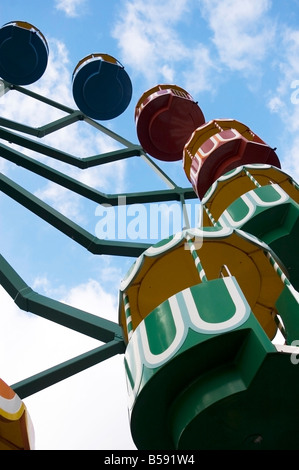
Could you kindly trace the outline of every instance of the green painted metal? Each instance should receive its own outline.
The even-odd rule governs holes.
[[[7,292],[14,300],[17,306],[23,310],[30,312],[47,319],[99,340],[105,342],[113,340],[116,335],[122,338],[122,332],[120,326],[113,322],[70,306],[37,293],[30,288],[0,254],[0,278],[1,284]]]
[[[293,341],[298,341],[299,335],[299,295],[298,291],[294,289],[292,285],[286,284],[283,290],[276,303],[277,308],[280,316],[282,317],[285,329],[286,340],[286,344],[292,344]]]
[[[298,449],[298,428],[299,410],[294,406],[299,392],[299,371],[291,360],[292,351],[283,346],[277,348],[268,338],[253,314],[236,280],[229,276],[198,284],[176,294],[153,310],[133,332],[125,353],[125,361],[130,400],[131,428],[133,437],[138,448],[161,450],[227,449],[236,450],[267,449]],[[285,287],[276,304],[286,326],[288,343],[298,336],[299,318],[299,293],[285,280]],[[298,348],[293,348],[293,354],[298,354]]]
[[[228,422],[229,417],[222,418],[226,412],[234,414],[234,408],[229,404],[242,393],[245,399],[250,393],[250,385],[255,379],[267,356],[275,354],[276,350],[254,316],[236,280],[232,276],[201,283],[191,287],[173,296],[153,310],[135,330],[124,354],[130,394],[131,428],[133,437],[139,449],[175,449],[242,448],[241,442],[251,435],[251,421],[245,423],[241,434],[237,425],[235,430]],[[205,416],[212,405],[220,408],[218,423],[211,429],[205,422]],[[213,440],[214,432],[216,437],[226,434],[226,427],[230,428],[230,436],[226,436],[221,445]],[[254,413],[254,419],[260,412],[260,405]],[[249,448],[244,443],[243,448]]]
[[[201,282],[177,292],[158,305],[133,329],[132,318],[134,314],[126,291],[120,291],[120,304],[124,305],[128,342],[124,340],[122,327],[118,324],[34,292],[4,258],[0,255],[0,282],[19,308],[98,340],[99,347],[80,355],[12,385],[18,396],[24,398],[118,354],[124,354],[129,393],[132,436],[139,449],[297,449],[299,437],[297,427],[299,412],[295,406],[299,390],[299,369],[292,366],[291,353],[287,348],[299,334],[298,257],[290,255],[289,245],[297,246],[299,205],[276,184],[262,186],[244,167],[243,171],[254,185],[254,189],[237,198],[216,221],[207,204],[203,206],[213,227],[203,227],[202,231],[208,236],[214,231],[231,231],[236,229],[250,240],[261,240],[262,256],[267,256],[283,286],[273,308],[273,317],[286,338],[286,347],[277,348],[271,341],[254,314],[235,277],[222,269],[218,278],[210,280],[203,269],[200,250],[189,235],[186,240]],[[180,201],[186,227],[191,228],[184,205],[185,200],[196,198],[193,188],[181,188],[149,157],[141,146],[132,143],[79,112],[24,88],[1,81],[2,91],[21,93],[64,112],[66,116],[36,128],[0,117],[0,139],[7,141],[83,170],[89,168],[131,157],[141,158],[166,185],[169,189],[125,194],[107,194],[90,187],[55,169],[1,143],[0,155],[7,160],[99,204],[117,205],[123,199],[126,204]],[[21,205],[93,254],[133,257],[142,257],[145,250],[163,252],[165,240],[152,247],[146,243],[99,239],[7,177],[0,175],[0,190]],[[84,122],[113,139],[122,148],[103,154],[80,157],[67,153],[37,141],[47,135],[80,121]],[[293,181],[294,188],[298,190],[298,185]]]
[[[31,289],[2,256],[0,254],[0,283],[7,292],[14,300],[17,306],[24,311],[30,312],[51,321],[98,340],[107,344],[81,355],[11,386],[22,399],[69,377],[110,357],[124,352],[125,346],[122,335],[122,330],[118,324],[73,307],[39,294]]]
[[[173,413],[174,436],[179,450],[192,450],[199,445],[203,450],[298,450],[298,442],[299,436],[297,424],[299,416],[298,407],[294,406],[297,400],[299,389],[298,368],[290,361],[290,354],[284,353],[270,353],[264,350],[252,332],[243,338],[243,343],[235,357],[227,367],[220,367],[192,385],[186,391],[185,396],[180,396]],[[247,381],[246,373],[255,365],[255,374]],[[233,339],[227,335],[226,339],[229,343]]]
[[[290,197],[276,184],[261,186],[245,194],[241,197],[236,199],[224,212],[220,217],[218,222],[222,225],[234,226],[254,235],[265,242],[276,254],[287,270],[289,279],[296,289],[299,289],[299,256],[296,255],[296,250],[299,233],[299,204]],[[290,246],[294,247],[294,251],[290,250]]]
[[[54,367],[19,382],[12,385],[13,390],[22,398],[27,397],[67,378],[112,357],[117,354],[123,354],[125,348],[122,338],[119,337],[95,349],[64,362]]]
[[[150,191],[142,193],[132,193],[108,195],[84,184],[79,181],[32,158],[8,147],[0,143],[0,152],[2,157],[34,173],[39,175],[91,200],[100,204],[105,204],[115,205],[119,203],[119,198],[125,196],[127,204],[159,202],[162,201],[180,201],[182,193],[185,199],[189,199],[194,197],[194,193],[188,188],[180,188],[176,187],[166,190]],[[109,154],[105,154],[103,162],[100,158],[92,158],[91,166],[107,163],[113,160],[116,152],[112,152]],[[121,159],[127,156],[125,152],[121,152]],[[87,164],[80,168],[84,169],[90,166]],[[75,159],[71,161],[77,161],[80,159]],[[26,142],[22,142],[23,146]]]
[[[101,240],[47,204],[23,188],[19,185],[3,175],[0,175],[0,189],[11,198],[18,202],[31,211],[76,242],[85,248],[90,252],[94,254],[108,254],[120,256],[137,256],[149,246],[144,243],[139,243],[120,241]]]
[[[13,85],[0,79],[1,93],[17,92],[64,112],[66,116],[37,128],[0,117],[0,138],[41,154],[84,170],[85,169],[131,157],[139,157],[153,170],[166,185],[168,189],[126,194],[105,194],[78,181],[36,160],[1,143],[0,148],[0,155],[7,160],[99,204],[117,205],[121,199],[125,199],[126,204],[147,203],[166,201],[181,201],[182,208],[186,199],[195,199],[195,194],[192,188],[180,188],[172,180],[144,151],[141,146],[131,142],[78,111],[54,101],[21,86]],[[93,350],[26,379],[11,386],[22,399],[114,355],[124,353],[125,346],[121,327],[115,323],[83,311],[34,292],[0,254],[0,282],[19,308],[106,343]],[[110,240],[101,240],[81,227],[4,175],[0,175],[0,190],[8,196],[86,249],[96,255],[108,254],[115,256],[138,257],[149,245],[144,243]],[[97,130],[113,139],[120,148],[111,152],[83,157],[72,155],[37,141],[48,135],[82,120]]]
[[[216,449],[248,450],[253,449],[298,449],[298,437],[297,424],[299,412],[294,406],[299,389],[299,370],[294,365],[294,357],[299,354],[299,348],[293,347],[292,342],[298,345],[299,312],[298,275],[297,271],[298,261],[297,251],[298,229],[298,204],[277,184],[261,186],[245,168],[245,173],[256,187],[236,198],[216,221],[208,207],[203,206],[213,227],[202,227],[203,232],[235,230],[262,243],[264,253],[283,286],[272,306],[272,318],[287,341],[285,345],[275,345],[268,337],[255,316],[235,278],[230,273],[225,277],[221,270],[218,279],[208,280],[202,267],[203,251],[197,250],[191,237],[186,239],[202,282],[174,294],[144,317],[131,332],[125,355],[127,382],[129,387],[131,428],[133,439],[139,449],[211,450]],[[130,318],[136,321],[137,312],[130,308]],[[232,300],[237,291],[240,295],[240,301]],[[244,312],[238,318],[237,309]],[[129,274],[133,286],[134,280],[129,270]],[[211,266],[217,259],[210,259]],[[156,246],[164,246],[161,240]]]
[[[10,131],[0,126],[0,138],[15,144],[22,146],[39,153],[39,154],[46,155],[55,159],[66,163],[81,169],[85,169],[105,163],[135,156],[140,156],[142,152],[141,146],[135,146],[110,152],[103,154],[79,158],[55,148],[21,135]]]

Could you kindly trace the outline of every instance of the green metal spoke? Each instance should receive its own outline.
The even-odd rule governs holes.
[[[169,189],[173,189],[177,188],[177,186],[169,177],[166,173],[162,171],[160,167],[155,163],[153,159],[148,156],[144,151],[141,155],[145,162],[154,170],[156,174],[158,174],[163,181],[171,188]]]
[[[34,99],[41,101],[51,106],[62,110],[68,113],[69,115],[40,127],[35,128],[0,117],[0,125],[31,135],[41,138],[49,134],[80,120],[84,120],[88,124],[94,127],[118,142],[127,147],[130,155],[125,156],[133,156],[140,155],[171,189],[178,187],[147,154],[143,150],[140,146],[136,146],[126,139],[83,114],[80,111],[65,107],[36,93],[31,92],[19,86],[10,85],[6,83],[6,87],[16,90],[29,96]],[[21,143],[27,147],[37,151],[37,147],[33,146],[33,141],[28,141],[28,147],[26,140],[15,135],[11,135],[3,130],[1,137],[6,139],[10,136],[14,139],[8,140]],[[101,156],[93,157],[89,161],[93,167],[95,163],[105,163],[111,161],[107,155],[101,159]],[[67,154],[60,153],[54,153],[53,150],[44,146],[42,153],[49,155],[49,150],[52,156],[66,158]],[[119,157],[119,154],[115,153],[110,157]],[[72,160],[68,154],[68,161]],[[74,162],[76,161],[76,157],[74,157]]]
[[[4,158],[22,167],[50,180],[91,200],[100,204],[107,203],[111,205],[115,205],[119,203],[119,198],[124,196],[121,194],[108,195],[86,185],[77,180],[34,159],[8,147],[3,144],[0,144],[0,155]],[[164,190],[142,193],[130,194],[126,195],[126,202],[127,204],[146,202],[179,200],[180,198],[181,188],[176,188],[172,190]],[[187,193],[187,197],[194,197],[194,192],[187,188],[182,190],[182,191]]]
[[[5,176],[0,174],[0,190],[41,218],[85,248],[93,254],[107,254],[121,256],[130,256],[134,257],[138,256],[151,245],[150,244],[129,242],[114,240],[103,240],[98,238],[87,231],[35,196]]]
[[[107,128],[98,122],[84,115],[84,120],[85,122],[99,131],[110,137],[114,140],[127,147],[130,147],[134,144],[113,131],[111,129]]]
[[[82,120],[82,112],[76,111],[70,115],[56,120],[44,126],[38,128],[34,128],[30,126],[26,125],[1,117],[0,118],[0,125],[31,135],[41,138],[62,128],[70,125],[79,120]]]
[[[23,310],[27,311],[83,334],[98,340],[105,342],[113,340],[115,335],[122,336],[122,332],[121,328],[118,324],[113,322],[68,305],[39,294],[31,289],[19,275],[14,270],[1,254],[0,257],[0,282],[3,287],[12,298],[18,307]]]
[[[0,156],[24,169],[55,183],[96,203],[111,206],[146,203],[179,201],[182,207],[185,224],[189,226],[188,216],[184,206],[186,199],[198,199],[192,187],[184,188],[177,185],[144,150],[140,145],[136,145],[79,111],[63,105],[25,88],[2,81],[4,92],[13,90],[66,113],[63,117],[36,128],[0,116],[0,139],[72,166],[82,170],[132,157],[141,158],[166,185],[167,189],[130,193],[106,194],[81,182],[74,178],[4,144],[0,144]],[[99,347],[57,365],[12,385],[13,388],[20,398],[27,397],[105,360],[117,354],[124,354],[125,348],[122,327],[118,324],[35,292],[0,254],[0,283],[21,310],[26,311],[101,342]],[[77,224],[15,182],[4,175],[0,175],[0,190],[21,205],[95,255],[110,255],[132,257],[139,257],[151,244],[120,240],[100,239]],[[82,121],[114,140],[117,144],[115,150],[102,154],[80,157],[68,153],[41,142],[41,138],[80,121]]]
[[[139,156],[142,150],[140,146],[133,146],[130,148],[121,149],[101,154],[85,157],[77,157],[68,153],[42,143],[12,132],[0,127],[0,138],[12,143],[25,147],[30,150],[32,150],[40,154],[48,156],[81,169],[85,169],[99,165],[135,156]]]
[[[10,386],[17,393],[20,398],[25,398],[63,380],[103,361],[115,355],[124,353],[125,346],[122,340],[116,339],[91,351],[87,352],[47,370]]]
[[[46,97],[21,86],[12,84],[3,80],[3,82],[6,88],[17,91],[32,98],[44,103],[48,105],[56,108],[64,112],[68,113],[72,113],[73,109],[61,103],[59,103]]]
[[[12,128],[34,135],[38,137],[42,137],[45,135],[57,130],[62,127],[65,127],[65,123],[69,118],[69,125],[74,121],[83,120],[88,124],[112,138],[125,146],[129,147],[134,144],[101,124],[82,113],[82,112],[63,105],[57,102],[25,88],[20,86],[15,85],[4,82],[6,89],[15,90],[21,93],[71,115],[71,116],[60,119],[61,127],[57,126],[59,120],[45,125],[38,128],[34,128],[29,126],[23,126],[22,124],[7,120],[0,121],[1,124],[6,121],[7,123],[6,127],[14,126]]]
[[[100,203],[107,202],[104,194],[84,184],[73,178],[68,176],[61,172],[52,168],[25,155],[2,144],[0,144],[0,152],[1,156],[12,162],[45,178],[62,186],[86,197],[96,202]]]

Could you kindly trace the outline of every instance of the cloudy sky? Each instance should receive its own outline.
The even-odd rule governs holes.
[[[138,144],[134,122],[134,107],[142,93],[157,84],[172,83],[184,88],[198,101],[207,121],[216,118],[234,118],[246,124],[272,147],[276,147],[284,171],[299,179],[298,129],[299,121],[299,1],[261,0],[150,0],[43,0],[13,0],[0,5],[0,24],[15,20],[27,21],[41,30],[49,44],[49,63],[43,78],[27,88],[76,109],[72,94],[72,72],[79,61],[91,53],[106,53],[115,57],[123,64],[131,79],[133,87],[132,102],[121,116],[100,124],[131,142]],[[117,322],[118,292],[120,281],[133,262],[133,258],[92,255],[43,222],[2,193],[0,199],[0,238],[2,254],[27,283],[37,292]],[[122,356],[115,357],[54,386],[25,399],[35,428],[37,449],[136,449],[130,435],[127,411],[127,398]],[[0,377],[11,384],[97,346],[97,342],[18,309],[11,298],[0,288]],[[12,145],[16,149],[105,193],[112,194],[165,188],[165,184],[142,159],[136,157],[82,171]],[[93,234],[98,236],[99,206],[0,158],[0,168],[3,173]],[[81,122],[44,137],[43,142],[78,157],[85,157],[118,149],[120,145],[110,137]],[[0,98],[1,116],[38,128],[62,116],[60,112],[12,90]],[[178,185],[189,185],[179,162],[159,165]]]

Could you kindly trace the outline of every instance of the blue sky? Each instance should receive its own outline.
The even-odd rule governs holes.
[[[131,79],[133,87],[132,101],[122,115],[101,124],[138,145],[134,121],[134,107],[142,93],[157,84],[172,83],[186,89],[199,104],[207,121],[216,118],[234,118],[246,124],[272,147],[276,147],[283,170],[299,180],[299,136],[299,1],[260,0],[166,0],[162,2],[157,0],[43,0],[11,0],[0,5],[0,24],[15,20],[26,21],[39,28],[47,39],[50,53],[48,67],[42,79],[27,88],[76,109],[71,90],[72,73],[79,60],[91,53],[106,53],[115,57],[123,64]],[[118,287],[134,259],[108,256],[95,257],[74,243],[1,193],[0,198],[0,238],[2,254],[32,288],[40,293],[117,322]],[[135,449],[130,435],[127,413],[127,399],[122,356],[117,356],[25,400],[35,428],[37,449]],[[99,345],[94,341],[19,310],[1,287],[0,294],[0,377],[8,383],[13,383]],[[106,193],[113,194],[166,188],[164,184],[143,160],[136,157],[84,171],[71,169],[65,164],[51,162],[48,158],[28,152],[28,154]],[[2,172],[94,234],[99,220],[97,206],[0,158],[0,168]],[[42,141],[80,157],[106,152],[117,148],[112,140],[87,126],[74,125],[46,138]],[[59,117],[56,111],[45,107],[39,109],[36,103],[12,91],[0,98],[1,116],[38,127]],[[189,185],[180,163],[158,164],[176,182],[183,186]]]

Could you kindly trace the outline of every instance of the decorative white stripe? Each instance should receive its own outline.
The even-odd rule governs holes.
[[[294,288],[295,287],[291,284],[287,286],[293,296],[296,300],[299,305],[299,292]]]
[[[209,201],[209,200],[215,191],[218,185],[218,182],[222,182],[229,179],[233,178],[238,174],[242,172],[244,168],[247,169],[257,170],[258,169],[268,169],[273,168],[278,172],[286,175],[286,173],[275,167],[275,168],[270,165],[266,164],[259,164],[255,163],[257,164],[247,164],[244,166],[240,166],[236,168],[232,171],[226,173],[218,178],[212,185],[208,190],[204,198],[202,198],[202,203],[204,204]]]
[[[276,184],[270,186],[273,187],[280,196],[280,200],[266,202],[261,199],[257,193],[257,190],[252,190],[245,194],[241,196],[241,198],[248,208],[247,214],[241,219],[237,221],[234,220],[229,213],[228,210],[225,210],[219,219],[219,221],[223,226],[228,224],[233,227],[237,227],[244,224],[248,220],[250,219],[258,206],[263,207],[270,207],[282,204],[289,199],[289,195]]]
[[[144,254],[143,254],[137,258],[132,268],[131,272],[121,281],[120,286],[121,291],[124,291],[134,278],[138,272],[143,263],[144,259]]]
[[[126,356],[128,367],[130,370],[134,384],[132,389],[131,383],[129,379],[127,379],[128,393],[130,397],[131,406],[132,405],[137,394],[139,389],[142,375],[142,361],[140,357],[140,350],[138,342],[138,334],[136,329],[127,347]]]
[[[271,201],[266,202],[261,199],[258,195],[255,189],[249,192],[251,198],[255,200],[258,205],[261,206],[267,207],[281,204],[289,199],[289,195],[278,185],[276,184],[272,184],[271,187],[275,189],[276,192],[280,195],[280,199],[271,202]]]
[[[243,231],[243,230],[235,228],[234,230],[238,235],[246,240],[248,240],[253,243],[260,248],[269,252],[271,251],[270,247],[264,242],[260,239],[258,238],[254,235],[248,232]]]
[[[144,355],[145,365],[148,367],[157,367],[163,364],[168,359],[172,356],[181,345],[185,338],[187,333],[187,329],[182,318],[180,308],[177,301],[176,294],[168,299],[176,329],[176,334],[174,339],[170,346],[166,350],[159,354],[154,354],[150,351],[147,334],[144,321],[139,324],[138,328],[142,343]]]
[[[184,237],[183,232],[178,232],[166,243],[160,246],[158,246],[154,245],[150,247],[145,251],[144,255],[147,256],[151,257],[152,256],[156,256],[164,253],[180,243]]]
[[[218,180],[216,180],[210,187],[205,194],[205,195],[202,199],[202,204],[205,204],[210,198],[216,189],[218,185]]]
[[[19,396],[15,395],[13,398],[9,399],[3,398],[5,397],[0,396],[0,409],[7,413],[12,414],[19,412],[22,406],[22,402]]]
[[[199,237],[200,239],[209,238],[220,238],[225,237],[233,233],[234,229],[232,227],[226,226],[222,226],[224,227],[215,227],[215,230],[204,230],[200,228],[188,229],[186,230],[187,234],[189,234],[191,238],[195,237]],[[187,238],[186,234],[185,237]]]
[[[274,344],[275,347],[278,352],[293,354],[299,355],[299,347],[288,345],[283,344],[283,345],[278,344]]]
[[[233,329],[245,322],[249,315],[249,307],[246,300],[237,289],[233,279],[228,277],[223,279],[226,285],[228,291],[235,306],[235,311],[230,319],[222,322],[212,323],[205,321],[201,318],[190,289],[186,289],[182,292],[188,311],[192,324],[199,332],[207,334],[212,333],[212,334],[219,333]]]
[[[241,225],[251,218],[255,211],[256,207],[256,205],[250,200],[246,194],[241,196],[241,198],[244,202],[248,209],[248,211],[246,215],[241,219],[237,221],[234,220],[229,213],[228,210],[225,210],[219,219],[219,222],[223,225],[229,225],[233,227],[237,227]]]

